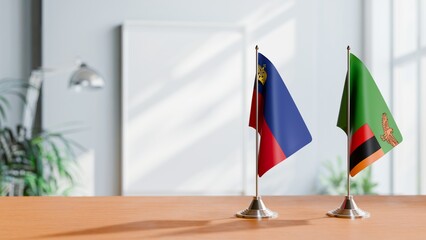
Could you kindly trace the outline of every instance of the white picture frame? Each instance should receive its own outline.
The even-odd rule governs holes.
[[[122,195],[239,195],[245,193],[247,130],[248,117],[246,59],[246,32],[244,27],[210,23],[181,23],[126,21],[122,27],[122,94],[121,99]]]

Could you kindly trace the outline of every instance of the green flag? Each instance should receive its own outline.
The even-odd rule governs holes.
[[[349,135],[350,143],[350,175],[354,176],[359,172],[368,166],[388,152],[402,141],[402,136],[379,90],[367,68],[355,55],[350,54],[350,110],[350,133],[348,133],[347,120],[347,99],[348,101],[347,86],[348,82],[346,78],[337,125],[339,127]]]

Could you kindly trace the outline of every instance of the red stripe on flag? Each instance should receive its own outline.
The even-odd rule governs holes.
[[[368,124],[365,124],[359,128],[352,136],[351,142],[351,146],[350,153],[351,153],[363,143],[367,140],[374,136],[374,134]]]
[[[258,123],[259,127],[258,131],[260,135],[261,133],[264,118],[263,116],[263,112],[264,102],[263,95],[259,93],[258,98],[258,108],[259,114]],[[255,91],[254,89],[252,99],[250,117],[249,122],[249,126],[254,127],[252,128],[256,129],[256,102]]]
[[[286,157],[284,153],[271,131],[268,125],[267,125],[265,121],[262,127],[261,142],[260,146],[259,159],[258,169],[258,173],[260,177],[270,169],[282,161],[286,159]]]

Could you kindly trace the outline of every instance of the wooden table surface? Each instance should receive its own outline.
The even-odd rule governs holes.
[[[67,197],[0,197],[0,239],[150,239],[154,238],[167,239],[314,239],[426,239],[426,196],[355,196],[358,206],[371,213],[371,217],[367,219],[350,220],[326,217],[326,212],[339,206],[344,197],[338,196],[279,196],[275,197],[263,197],[265,204],[271,209],[279,213],[279,217],[271,220],[250,220],[233,217],[236,212],[248,207],[252,197]]]

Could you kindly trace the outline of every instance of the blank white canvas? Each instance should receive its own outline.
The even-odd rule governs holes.
[[[244,95],[244,31],[237,27],[206,24],[179,24],[136,22],[127,22],[122,29],[122,181],[122,195],[212,195],[241,194],[243,190],[243,175],[244,171],[243,154],[243,126],[247,128],[247,119],[243,119]]]

